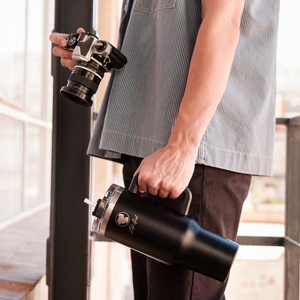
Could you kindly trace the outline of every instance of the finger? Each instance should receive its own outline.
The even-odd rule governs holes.
[[[152,175],[150,178],[148,178],[147,182],[148,192],[153,195],[155,196],[159,194],[160,187],[160,183],[159,181],[154,179]]]
[[[142,191],[139,187],[139,192],[142,194],[146,193],[145,192],[143,189]]]
[[[158,195],[159,191],[159,186],[157,182],[153,181],[153,178],[149,178],[144,176],[139,184],[140,188],[140,190],[146,191],[155,196]]]
[[[140,185],[140,183],[138,187],[140,193],[142,193],[142,194],[148,191],[148,189],[146,185],[142,185],[145,187],[141,188]]]
[[[161,198],[167,198],[169,196],[169,192],[165,190],[159,189],[158,194]]]
[[[182,191],[178,189],[174,188],[173,188],[170,193],[169,196],[171,199],[176,199],[180,196],[183,191],[182,189]]]
[[[52,43],[62,46],[67,46],[67,41],[65,39],[69,34],[58,33],[54,32],[56,33],[52,33],[49,38]]]
[[[159,192],[158,189],[149,187],[148,190],[149,193],[155,196],[157,196]]]
[[[141,173],[140,172],[141,164],[135,172],[133,176],[134,178],[137,174]],[[139,181],[138,183],[138,188],[139,192],[143,194],[144,192],[145,194],[145,190],[143,190],[140,188]]]
[[[70,70],[74,70],[75,67],[77,63],[78,62],[71,59],[62,58],[61,61],[61,65],[64,67],[66,67],[70,69]]]
[[[148,190],[148,186],[147,186],[145,178],[144,179],[143,175],[139,174],[138,181],[138,185],[140,192],[147,192]]]
[[[53,54],[58,57],[69,59],[73,58],[72,57],[72,52],[71,52],[67,50],[65,50],[58,46],[57,46],[53,48]]]
[[[80,34],[83,32],[85,32],[85,30],[81,27],[77,29],[77,33]]]

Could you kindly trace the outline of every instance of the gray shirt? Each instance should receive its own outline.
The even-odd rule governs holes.
[[[124,0],[120,30],[119,47],[128,60],[126,67],[112,74],[93,133],[88,149],[88,154],[109,159],[119,160],[123,154],[141,157],[146,157],[166,145],[176,118],[184,92],[192,53],[201,21],[201,0]],[[240,28],[240,36],[226,90],[216,111],[200,143],[196,163],[248,174],[272,175],[273,146],[275,126],[276,72],[276,52],[279,0],[246,0]]]

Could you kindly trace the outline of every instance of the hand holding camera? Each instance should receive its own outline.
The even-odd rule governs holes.
[[[67,42],[65,38],[70,34],[59,33],[55,32],[51,34],[49,38],[52,43],[56,45],[58,45],[53,48],[53,54],[56,56],[61,58],[61,66],[69,68],[73,72],[75,65],[78,63],[72,59],[72,52],[68,51],[63,48],[67,46]],[[82,28],[78,28],[77,33],[79,34],[86,31]]]
[[[62,57],[62,65],[68,67],[73,70],[68,80],[68,84],[60,90],[61,94],[70,100],[85,107],[91,107],[93,103],[91,98],[96,92],[103,77],[105,72],[108,72],[113,69],[120,69],[127,63],[127,59],[121,52],[108,42],[98,39],[98,37],[93,34],[85,32],[83,29],[79,29],[76,34],[59,34],[55,33],[50,36],[50,40],[55,43],[59,44],[62,48],[55,47],[53,50],[54,55]]]

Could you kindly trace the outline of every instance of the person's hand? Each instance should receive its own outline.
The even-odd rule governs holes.
[[[51,42],[57,45],[59,45],[53,48],[53,54],[58,57],[61,57],[61,65],[70,69],[70,70],[74,70],[75,66],[78,62],[74,60],[72,60],[72,52],[71,52],[60,47],[64,47],[67,46],[67,41],[64,39],[70,34],[56,33],[56,32],[51,34],[49,38]],[[79,34],[86,31],[82,28],[78,28],[77,33]]]
[[[169,197],[174,199],[180,196],[180,195],[188,185],[194,171],[195,163],[195,153],[189,149],[176,145],[167,145],[167,146],[157,151],[143,160],[135,173],[139,173],[138,184],[141,192],[148,192],[154,195],[158,195],[163,198]]]

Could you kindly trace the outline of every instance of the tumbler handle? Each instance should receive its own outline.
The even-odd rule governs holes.
[[[187,187],[186,187],[182,194],[184,194],[184,199],[181,205],[179,212],[182,214],[187,215],[189,211],[190,206],[192,199],[192,194],[189,188]],[[130,192],[134,193],[138,193],[139,186],[138,185],[138,179],[139,173],[138,173],[136,174],[135,174],[132,180],[128,189]]]

